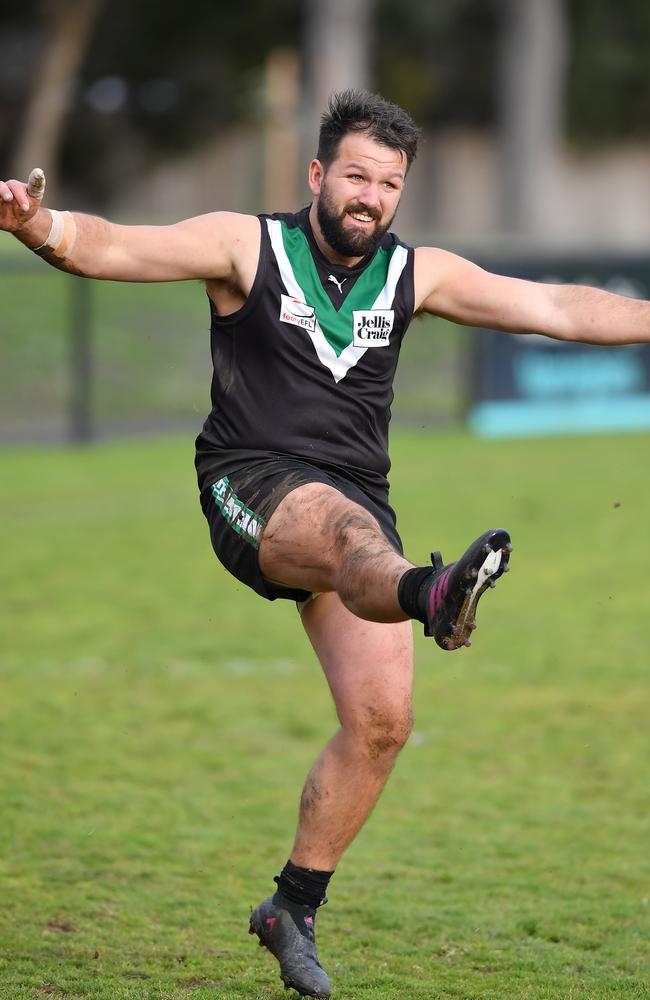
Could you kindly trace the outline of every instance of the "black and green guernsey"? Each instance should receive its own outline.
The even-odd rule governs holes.
[[[255,280],[247,301],[236,313],[220,317],[211,302],[211,344],[214,372],[211,391],[212,409],[197,440],[197,465],[208,479],[237,471],[261,459],[276,456],[293,457],[346,476],[371,489],[385,489],[388,470],[388,430],[393,382],[402,339],[414,312],[413,249],[388,232],[377,250],[352,267],[331,264],[318,248],[309,223],[308,207],[296,214],[261,215],[261,249]]]

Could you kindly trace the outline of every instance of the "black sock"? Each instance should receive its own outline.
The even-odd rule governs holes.
[[[415,567],[405,572],[398,583],[398,601],[404,612],[412,618],[427,624],[428,584],[436,570],[431,567]]]
[[[275,877],[278,888],[285,898],[292,902],[315,909],[326,901],[326,890],[333,871],[323,871],[295,866],[289,859],[280,875]]]

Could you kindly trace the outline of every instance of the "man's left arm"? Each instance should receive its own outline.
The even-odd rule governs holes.
[[[616,345],[650,342],[650,302],[626,297],[588,286],[534,282],[491,273],[463,258],[443,250],[422,247],[415,251],[415,278],[416,312],[428,312],[465,325],[490,328],[507,332],[544,334],[555,339],[605,345]]]

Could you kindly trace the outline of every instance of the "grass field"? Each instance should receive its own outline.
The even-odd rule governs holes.
[[[335,724],[324,683],[289,602],[266,604],[225,576],[211,554],[193,483],[191,440],[109,444],[87,450],[9,449],[2,454],[2,674],[0,996],[14,1000],[51,998],[202,1000],[285,997],[274,961],[246,935],[248,909],[268,893],[290,847],[301,779]],[[475,646],[451,655],[417,637],[416,727],[376,812],[340,866],[320,918],[320,955],[333,980],[335,999],[588,1000],[650,996],[650,874],[648,617],[648,437],[638,436],[487,444],[452,433],[438,436],[394,435],[394,497],[408,554],[418,562],[439,545],[450,559],[481,529],[504,523],[514,534],[513,571],[481,605]]]

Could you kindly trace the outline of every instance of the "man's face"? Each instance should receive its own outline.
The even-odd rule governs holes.
[[[400,199],[406,172],[406,157],[402,152],[382,145],[362,133],[353,133],[345,136],[340,142],[337,157],[315,182],[317,220],[324,240],[338,256],[344,259],[360,258],[374,251],[393,221]]]

